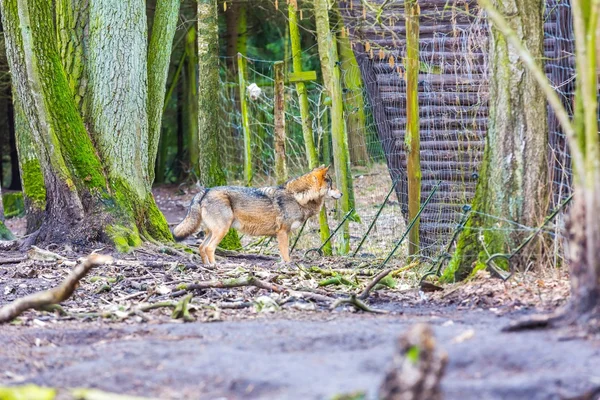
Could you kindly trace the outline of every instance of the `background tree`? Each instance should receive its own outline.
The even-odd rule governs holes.
[[[489,45],[489,79],[490,83],[489,106],[489,123],[483,159],[479,173],[478,183],[472,206],[471,216],[457,242],[457,248],[443,277],[445,281],[461,280],[470,274],[477,262],[484,262],[490,254],[506,252],[516,247],[523,239],[523,232],[516,230],[510,221],[527,226],[538,226],[547,213],[548,199],[548,134],[545,96],[526,65],[514,61],[517,56],[517,50],[496,26],[490,24]],[[498,0],[496,4],[501,13],[511,16],[509,24],[519,39],[526,45],[537,65],[541,67],[544,53],[543,8],[545,3],[541,0],[529,0],[517,2]],[[531,250],[540,248],[532,245],[527,256],[532,256]]]
[[[207,187],[226,185],[226,178],[220,161],[223,150],[218,146],[219,122],[219,105],[215,98],[215,94],[219,92],[219,74],[218,65],[219,45],[217,0],[198,0],[198,57],[199,75],[203,79],[199,79],[198,98],[198,127],[200,156],[199,161],[200,182]],[[228,234],[221,243],[220,247],[231,248],[240,248],[240,243],[237,234],[233,229]]]
[[[40,163],[46,189],[46,205],[43,224],[34,239],[40,241],[84,243],[100,240],[113,242],[119,250],[126,250],[140,243],[142,237],[170,241],[171,236],[164,218],[156,206],[150,190],[152,178],[149,172],[150,158],[156,156],[150,146],[148,108],[148,70],[154,70],[152,63],[164,58],[148,57],[146,11],[144,2],[136,0],[120,1],[115,13],[115,4],[101,0],[89,2],[86,7],[78,1],[58,0],[54,11],[49,2],[38,0],[1,0],[0,5],[4,23],[8,57],[17,99],[25,113],[32,134],[35,152]],[[170,48],[171,44],[166,37],[160,48]],[[49,32],[58,32],[55,41]]]
[[[526,44],[512,28],[505,18],[497,11],[489,0],[479,0],[480,4],[485,8],[490,18],[506,40],[515,48],[522,61],[529,69],[548,100],[567,138],[572,158],[574,195],[567,227],[568,256],[571,282],[571,296],[564,313],[541,320],[526,321],[522,326],[530,326],[539,327],[549,323],[582,323],[594,330],[600,329],[600,222],[598,218],[600,211],[600,141],[597,118],[598,106],[598,90],[597,73],[600,30],[598,24],[600,17],[600,0],[587,1],[575,0],[571,3],[575,37],[576,85],[575,102],[575,114],[571,121],[558,96]]]

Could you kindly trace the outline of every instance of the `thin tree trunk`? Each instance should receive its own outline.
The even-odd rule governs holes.
[[[199,136],[198,127],[198,86],[197,71],[198,59],[196,41],[196,26],[194,24],[187,33],[186,38],[185,75],[184,98],[185,98],[184,107],[186,120],[185,127],[185,137],[187,138],[188,158],[190,173],[196,177],[199,177],[199,144],[198,140]]]
[[[347,126],[349,147],[350,161],[352,165],[366,165],[369,160],[366,143],[366,130],[365,101],[363,95],[363,87],[361,73],[348,37],[339,33],[337,39],[341,65],[344,72],[342,80],[345,90],[344,100],[347,113]]]
[[[406,43],[405,75],[406,83],[406,121],[405,146],[407,155],[408,207],[408,221],[412,221],[418,214],[421,204],[421,184],[420,143],[419,108],[418,91],[419,57],[419,13],[420,15],[418,0],[406,0],[405,5]],[[420,236],[419,231],[420,222],[418,218],[409,234],[408,255],[416,255],[419,251]]]
[[[219,52],[218,33],[218,6],[216,0],[198,0],[198,55],[199,75],[203,79],[199,79],[198,94],[198,124],[200,157],[199,162],[200,180],[207,188],[226,184],[226,178],[220,162],[223,149],[218,146],[219,122],[219,104],[215,97],[219,91],[219,80],[218,57]],[[239,238],[233,229],[228,234],[219,245],[225,248],[240,248]]]
[[[513,221],[519,224],[534,227],[541,223],[547,211],[548,201],[547,179],[548,175],[547,148],[548,144],[546,99],[533,75],[524,64],[511,61],[517,57],[517,51],[513,45],[508,43],[503,34],[492,25],[490,31],[490,119],[482,165],[479,173],[478,184],[473,202],[473,212],[457,243],[457,248],[443,278],[448,281],[465,278],[473,269],[474,264],[485,262],[489,254],[511,251],[524,239],[524,234],[507,221]],[[503,15],[511,15],[510,25],[521,41],[527,46],[534,60],[540,63],[544,56],[543,41],[543,0],[530,0],[522,2],[496,1]],[[523,257],[536,257],[539,246],[528,246]]]
[[[331,121],[332,143],[337,187],[344,194],[340,200],[341,205],[340,210],[343,215],[350,210],[353,194],[351,193],[349,159],[347,136],[345,130],[343,112],[343,102],[340,78],[341,80],[335,37],[332,33],[329,20],[327,0],[315,0],[314,4],[318,45],[324,84],[332,100],[331,111]],[[349,250],[349,240],[350,236],[348,220],[343,227],[342,237],[339,248],[340,254],[346,254]]]
[[[172,44],[179,14],[180,0],[157,0],[148,53],[148,110],[149,132],[149,147],[148,170],[150,183],[154,182],[154,173],[160,135],[165,95],[165,89],[170,63]]]
[[[300,110],[302,121],[302,131],[309,168],[312,170],[318,166],[318,154],[315,146],[307,90],[304,82],[296,82],[296,89],[300,105]],[[302,72],[302,58],[301,37],[297,13],[298,9],[297,0],[290,0],[288,7],[288,14],[291,44],[293,64],[293,70],[296,74]],[[321,240],[324,243],[330,235],[330,231],[327,218],[326,206],[324,204],[319,213],[320,234]],[[331,255],[331,244],[328,242],[323,249],[324,255]]]

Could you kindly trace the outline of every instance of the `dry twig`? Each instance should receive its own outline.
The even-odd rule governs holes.
[[[92,267],[113,261],[110,256],[96,255],[94,254],[85,259],[84,262],[75,267],[69,276],[57,287],[20,298],[0,309],[0,324],[9,322],[27,310],[59,303],[69,298],[74,291],[77,284],[88,272]]]

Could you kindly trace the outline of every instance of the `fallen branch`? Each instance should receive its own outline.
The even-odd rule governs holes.
[[[226,279],[221,281],[215,280],[199,282],[191,284],[186,284],[178,286],[177,289],[190,291],[193,290],[200,290],[212,288],[232,288],[246,286],[252,286],[280,293],[285,291],[285,288],[278,285],[262,281],[251,275],[244,276],[246,277]]]
[[[94,254],[85,259],[82,263],[75,267],[69,276],[57,287],[45,291],[32,294],[16,300],[0,309],[0,324],[9,322],[21,314],[28,309],[37,308],[59,303],[69,298],[74,291],[77,284],[88,272],[92,267],[108,263],[112,261],[111,256],[96,255]]]
[[[379,314],[386,314],[389,312],[385,310],[380,310],[371,308],[363,302],[356,297],[356,295],[352,295],[350,298],[342,299],[337,300],[331,307],[332,310],[340,306],[340,305],[349,304],[355,307],[356,309],[368,312]]]
[[[417,262],[413,262],[407,266],[399,269],[391,268],[384,270],[377,275],[369,284],[365,289],[358,297],[359,299],[364,300],[368,297],[370,292],[378,283],[392,272],[396,275],[400,273],[413,268],[420,264]]]
[[[17,257],[15,258],[10,258],[0,259],[0,265],[5,264],[16,264],[27,260],[29,258],[25,257]]]
[[[359,299],[363,300],[367,298],[368,298],[370,291],[383,279],[393,271],[394,271],[394,268],[389,268],[385,270],[384,270],[377,275],[367,286],[364,290],[358,297]]]

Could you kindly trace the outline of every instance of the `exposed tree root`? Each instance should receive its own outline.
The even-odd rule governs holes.
[[[84,260],[84,262],[75,267],[69,276],[57,287],[45,291],[32,294],[16,300],[0,309],[0,324],[9,322],[27,310],[59,303],[69,298],[75,290],[77,284],[88,272],[93,266],[104,264],[112,261],[112,257],[93,254]]]
[[[7,251],[15,249],[20,246],[20,242],[17,240],[10,240],[8,241],[4,240],[0,240],[0,251]]]

